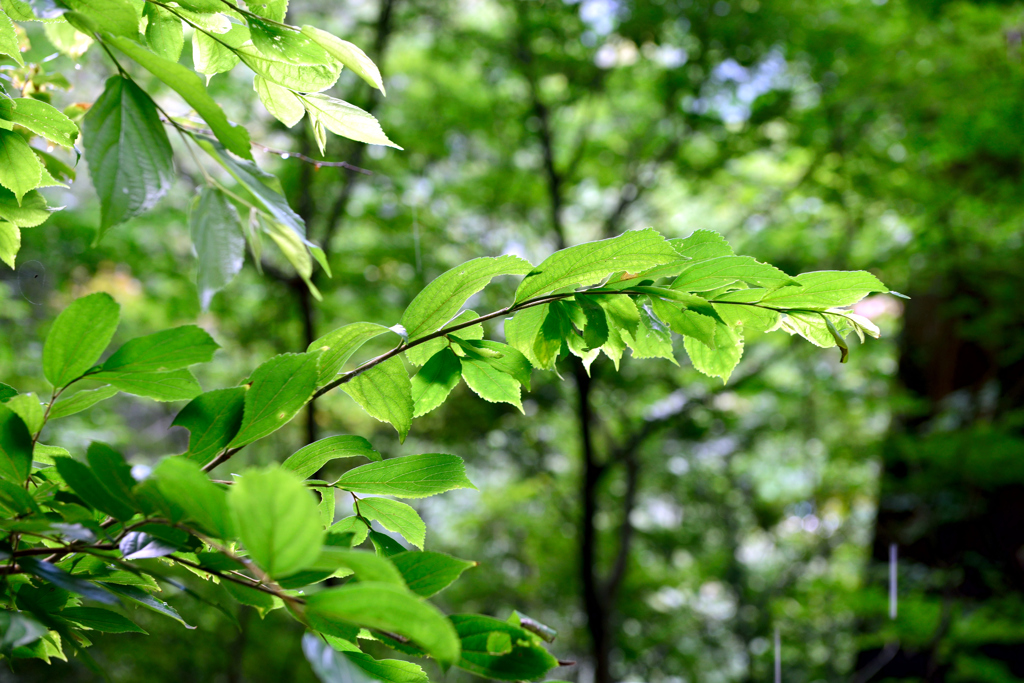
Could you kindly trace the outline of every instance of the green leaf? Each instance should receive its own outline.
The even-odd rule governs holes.
[[[65,457],[54,458],[57,471],[70,488],[84,501],[89,505],[119,520],[124,521],[132,518],[135,513],[134,509],[119,496],[111,492],[100,480],[92,469],[86,465],[71,458]]]
[[[685,308],[681,309],[674,305],[654,296],[651,300],[653,310],[657,317],[667,325],[670,329],[678,334],[696,339],[711,349],[716,348],[715,333],[718,321],[713,318]]]
[[[14,25],[7,13],[0,10],[0,54],[4,54],[10,57],[24,68],[25,63],[21,55],[20,46],[20,42]]]
[[[534,640],[529,632],[512,624],[481,615],[452,615],[450,619],[460,638],[462,653],[458,666],[472,673],[488,678],[513,681],[538,679],[558,665],[558,661]],[[509,652],[495,655],[491,648],[504,649],[492,634],[505,634],[508,638]],[[501,638],[501,645],[506,640]]]
[[[134,42],[123,37],[111,36],[108,41],[186,99],[185,100],[203,119],[224,147],[244,159],[251,159],[250,142],[248,133],[244,127],[229,123],[222,110],[212,98],[198,76],[190,70],[176,63],[158,56]]]
[[[328,32],[309,25],[304,25],[301,30],[325,49],[329,54],[355,73],[366,82],[386,95],[382,79],[378,68],[360,48],[353,44],[336,37]]]
[[[371,552],[325,546],[315,562],[311,565],[312,569],[335,571],[342,569],[349,569],[360,581],[386,583],[405,588],[405,583],[399,571],[388,559],[380,557]]]
[[[293,63],[278,53],[269,54],[262,52],[252,43],[245,43],[235,49],[242,62],[258,75],[287,88],[306,93],[317,93],[331,87],[336,83],[341,71],[341,64],[332,60],[316,65],[301,65]]]
[[[63,54],[75,60],[81,58],[93,43],[93,38],[77,29],[66,21],[55,21],[44,24],[43,28],[46,35],[55,48]]]
[[[44,422],[44,408],[36,394],[31,393],[20,394],[9,399],[6,403],[7,408],[16,413],[23,421],[30,434],[37,434],[43,426]]]
[[[411,393],[414,405],[414,417],[419,417],[431,411],[441,405],[458,383],[462,375],[462,367],[459,359],[450,348],[444,348],[428,360],[417,374],[411,379]]]
[[[400,534],[412,544],[422,550],[425,541],[426,527],[418,513],[410,506],[404,503],[384,498],[363,498],[358,503],[359,514],[368,519],[377,521],[386,529]]]
[[[550,304],[531,307],[515,313],[514,317],[505,320],[504,329],[506,339],[510,345],[520,351],[535,368],[551,370],[562,346],[562,340],[571,333],[567,326],[569,321],[564,317],[559,306]]]
[[[119,322],[120,307],[107,293],[98,292],[75,300],[58,316],[50,329],[43,350],[43,370],[47,380],[56,387],[62,387],[81,376],[96,363],[110,342]]]
[[[68,117],[48,103],[31,98],[0,99],[0,118],[22,126],[54,143],[67,148],[72,148],[79,133],[78,126]]]
[[[345,653],[337,651],[314,633],[305,633],[302,638],[302,646],[303,652],[318,680],[322,683],[384,683],[376,678],[371,676],[346,657]],[[326,630],[330,631],[329,626]]]
[[[155,480],[160,491],[171,503],[181,508],[190,520],[198,526],[199,530],[216,538],[230,540],[234,534],[234,527],[228,505],[226,492],[211,481],[198,464],[180,457],[171,457],[163,460],[153,471],[152,476]]]
[[[166,330],[130,340],[122,346],[103,363],[101,370],[107,371],[139,373],[158,372],[167,372],[210,361],[219,346],[205,330],[194,325],[187,325]]]
[[[387,422],[395,426],[403,443],[411,425],[414,410],[410,378],[400,357],[394,357],[358,375],[340,388],[351,397],[371,416],[383,422]]]
[[[743,341],[742,334],[725,324],[720,323],[716,326],[715,335],[716,348],[712,349],[692,337],[684,337],[684,347],[695,369],[708,376],[722,378],[723,384],[727,382],[732,372],[738,364],[743,352]]]
[[[117,387],[120,391],[164,402],[183,400],[190,400],[202,393],[202,388],[188,369],[180,369],[168,372],[103,371],[89,375],[90,379],[97,379]]]
[[[258,75],[254,79],[254,88],[260,100],[269,113],[285,125],[290,128],[297,124],[305,114],[305,109],[302,102],[294,92]]]
[[[464,357],[461,360],[463,378],[469,387],[482,398],[490,402],[499,402],[510,403],[523,411],[520,393],[521,389],[518,381],[499,367],[492,363],[492,359]]]
[[[254,163],[235,159],[225,152],[224,148],[215,141],[199,136],[194,136],[196,142],[227,170],[240,185],[240,190],[256,207],[279,223],[291,229],[304,239],[305,227],[303,220],[289,206],[286,199],[282,196],[277,178],[260,170]]]
[[[310,477],[328,462],[335,459],[350,457],[364,457],[372,461],[381,461],[381,456],[365,438],[356,436],[334,436],[320,440],[301,449],[288,458],[282,465],[283,469],[292,471],[298,476],[303,479]]]
[[[406,661],[390,659],[376,659],[362,652],[342,652],[338,654],[359,668],[368,673],[370,677],[383,683],[430,683],[427,675],[419,665]]]
[[[192,36],[192,42],[193,62],[195,70],[209,77],[232,69],[240,62],[239,58],[233,50],[216,38],[209,35],[197,29]]]
[[[376,629],[405,636],[415,644],[421,647],[445,668],[459,661],[460,649],[458,637],[451,623],[434,607],[421,601],[405,590],[389,584],[359,583],[326,590],[311,596],[307,599],[306,614],[312,620],[336,621],[371,629]]]
[[[403,149],[391,141],[383,131],[377,119],[367,112],[347,102],[319,93],[311,93],[298,96],[312,120],[318,122],[328,130],[340,136],[364,143],[380,145]],[[321,154],[325,151],[321,143]]]
[[[190,435],[188,451],[183,455],[189,460],[197,463],[201,466],[213,460],[216,455],[227,446],[238,431],[242,422],[247,391],[245,387],[234,387],[226,389],[210,391],[197,396],[179,412],[171,424],[189,429]]]
[[[92,472],[103,487],[114,498],[123,506],[134,510],[138,506],[133,493],[133,489],[136,483],[131,474],[131,469],[121,454],[101,442],[93,442],[88,446],[86,459]]]
[[[40,509],[30,493],[19,483],[17,484],[5,479],[0,479],[0,504],[14,515],[27,515],[40,513]]]
[[[229,447],[240,447],[271,434],[292,419],[309,400],[316,388],[318,376],[317,354],[283,354],[270,359],[258,367],[249,378],[249,388],[245,396],[245,408],[241,427],[230,443]]]
[[[678,260],[678,255],[659,233],[651,229],[625,232],[616,238],[578,245],[555,253],[531,271],[522,282],[516,292],[515,304],[535,297],[568,287],[593,285],[617,271],[636,271]]]
[[[16,132],[0,128],[0,185],[13,192],[19,204],[27,193],[40,185],[42,181],[43,165],[23,136]]]
[[[102,401],[112,397],[120,391],[115,387],[107,385],[93,390],[80,391],[67,397],[62,396],[51,408],[49,419],[56,419],[69,416],[83,411]]]
[[[457,456],[445,454],[422,454],[388,459],[378,463],[372,463],[349,470],[336,483],[341,488],[358,493],[386,495],[408,498],[420,498],[434,495],[458,488],[476,488],[466,477],[463,460]]]
[[[12,223],[20,228],[36,227],[46,221],[54,211],[60,210],[48,206],[42,194],[35,190],[28,193],[23,197],[20,204],[14,194],[4,188],[0,188],[0,217]]]
[[[737,300],[742,301],[742,297],[733,295],[741,295],[746,292],[761,292],[757,296],[763,296],[763,290],[737,290],[715,298],[713,304],[715,309],[723,321],[734,327],[740,326],[744,332],[766,332],[775,329],[781,321],[781,314],[776,311],[749,305],[730,305],[724,302]],[[751,298],[748,294],[746,298]]]
[[[283,22],[285,18],[288,6],[288,0],[268,0],[265,2],[259,2],[247,3],[250,12],[259,16],[278,22]]]
[[[135,586],[129,585],[120,585],[100,582],[109,591],[156,612],[174,619],[190,630],[196,628],[184,621],[175,609],[166,603],[156,598]]]
[[[174,62],[179,60],[183,49],[184,41],[182,20],[169,11],[152,3],[146,2],[144,10],[144,15],[148,20],[145,33],[146,41],[151,50],[161,58]]]
[[[482,339],[484,335],[483,324],[473,324],[453,332],[449,332],[445,336],[429,339],[413,345],[404,352],[407,360],[415,365],[420,366],[424,364],[431,358],[442,350],[450,345],[449,339],[453,338],[466,339]],[[448,329],[478,319],[479,315],[471,310],[464,310],[443,325]]]
[[[320,524],[318,508],[312,494],[293,473],[276,468],[261,470],[251,470],[238,479],[228,496],[239,537],[252,558],[272,577],[287,576],[311,565],[319,555],[325,533]]]
[[[370,529],[366,522],[356,516],[350,516],[338,521],[328,529],[328,534],[354,534],[350,545],[357,546],[366,540],[368,533]]]
[[[439,592],[455,581],[466,570],[477,565],[477,563],[463,560],[442,553],[430,552],[416,552],[410,551],[394,555],[389,558],[401,573],[409,589],[423,597],[429,597]]]
[[[797,281],[773,266],[759,262],[748,256],[723,256],[700,261],[686,266],[672,284],[670,288],[688,292],[699,292],[710,291],[739,281],[752,285],[769,289],[795,284]]]
[[[320,495],[321,499],[318,509],[322,526],[326,529],[333,525],[336,512],[336,490],[328,486],[326,487],[313,487],[316,492]]]
[[[678,365],[674,355],[671,333],[659,323],[651,319],[645,310],[640,319],[636,331],[632,334],[627,331],[622,331],[622,339],[632,350],[632,356],[639,359],[654,358],[664,358]]]
[[[73,24],[78,12],[86,17],[102,30],[121,36],[133,39],[138,39],[142,4],[112,0],[60,0],[73,11],[66,16]]]
[[[523,275],[531,271],[532,265],[519,257],[507,255],[495,258],[486,257],[474,259],[446,272],[435,279],[417,295],[403,314],[401,323],[405,328],[411,342],[438,330],[456,315],[469,298],[486,287],[494,278],[504,275]]]
[[[9,399],[19,394],[14,388],[0,382],[0,403],[4,403]]]
[[[90,599],[107,604],[113,604],[117,602],[115,597],[92,582],[73,576],[50,563],[33,557],[20,557],[18,563],[23,570],[45,580],[62,589],[76,593]]]
[[[460,340],[456,342],[464,349],[472,349],[489,352],[493,355],[487,359],[490,364],[511,376],[529,390],[531,382],[531,376],[533,368],[526,356],[510,345],[488,340]]]
[[[378,556],[386,558],[407,551],[404,547],[390,536],[370,529],[368,536]]]
[[[15,265],[16,254],[20,251],[21,241],[20,229],[14,224],[7,221],[0,221],[0,260],[13,269]]]
[[[252,43],[260,53],[297,65],[316,66],[331,64],[335,61],[323,47],[305,33],[276,25],[248,15],[246,19],[250,30]]]
[[[167,193],[174,177],[171,146],[155,105],[149,96],[132,81],[120,76],[114,76],[107,80],[104,92],[85,116],[83,123],[85,134],[85,154],[92,180],[101,201],[100,235],[112,226],[125,221],[150,209]]]
[[[344,365],[359,348],[368,341],[389,331],[389,328],[373,323],[360,322],[347,325],[330,332],[311,343],[306,352],[322,351],[320,358],[320,366],[319,383],[324,384],[334,378]]]
[[[146,634],[148,633],[130,620],[118,613],[105,609],[89,607],[67,607],[56,615],[61,620],[72,624],[76,627],[106,633],[139,633]]]
[[[9,654],[13,649],[27,645],[36,641],[41,637],[47,634],[48,629],[26,613],[5,610],[0,612],[0,653]]]
[[[777,308],[801,308],[821,310],[855,304],[869,294],[875,292],[883,293],[890,291],[874,275],[865,271],[818,271],[800,274],[794,278],[801,286],[784,287],[769,293],[761,299],[761,304]]]
[[[671,240],[670,243],[678,254],[693,260],[703,260],[723,256],[728,256],[734,253],[732,247],[728,244],[723,236],[716,232],[707,230],[696,230],[688,238]]]
[[[236,208],[223,192],[213,187],[205,186],[192,205],[189,218],[192,241],[197,257],[197,272],[196,281],[202,309],[206,310],[214,294],[229,283],[241,269],[244,263],[245,243],[241,223]]]

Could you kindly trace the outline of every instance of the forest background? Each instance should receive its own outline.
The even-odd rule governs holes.
[[[554,654],[579,663],[555,673],[575,681],[764,681],[772,674],[774,630],[779,629],[785,681],[893,680],[1010,681],[1024,680],[1024,341],[1021,190],[1024,179],[1024,6],[1017,3],[926,0],[715,0],[384,0],[380,2],[295,0],[289,21],[320,25],[365,47],[385,74],[386,99],[346,71],[334,92],[374,113],[402,151],[331,138],[323,158],[307,125],[286,129],[261,111],[244,68],[213,78],[209,87],[228,113],[274,149],[353,164],[367,172],[307,163],[293,155],[259,153],[328,255],[334,277],[313,273],[322,301],[270,253],[258,273],[252,262],[201,310],[187,215],[199,171],[177,154],[179,181],[156,209],[95,239],[100,209],[84,172],[70,190],[46,190],[65,210],[24,235],[16,269],[0,269],[0,378],[11,385],[34,385],[45,327],[75,297],[102,290],[119,301],[126,336],[197,321],[220,341],[219,362],[198,371],[204,386],[236,383],[259,359],[299,348],[338,325],[357,320],[397,320],[412,296],[439,273],[472,257],[514,252],[537,262],[555,249],[649,225],[674,238],[706,228],[723,233],[737,249],[794,273],[819,269],[868,269],[911,300],[876,295],[857,308],[882,328],[884,338],[856,349],[849,362],[778,334],[751,345],[728,384],[697,374],[679,349],[678,360],[596,362],[591,373],[538,374],[522,414],[507,405],[484,403],[462,387],[442,409],[420,421],[404,444],[342,394],[324,396],[292,425],[239,455],[239,464],[278,461],[304,444],[333,433],[369,434],[381,452],[451,452],[462,456],[479,491],[457,491],[416,506],[431,528],[426,546],[480,562],[438,600],[445,611],[524,612],[560,631]],[[299,647],[299,625],[243,607],[239,627],[215,611],[173,595],[170,600],[199,630],[138,614],[149,635],[97,636],[93,653],[115,681],[313,681]],[[177,407],[119,396],[113,410],[86,410],[60,427],[66,447],[102,439],[141,464],[185,449],[187,432],[169,428]],[[0,680],[93,681],[95,674],[72,662],[21,662]],[[111,67],[92,49],[71,90],[54,92],[54,102],[94,101]],[[899,614],[888,619],[887,562],[891,543],[899,545]],[[41,32],[29,34],[34,62],[55,51]]]

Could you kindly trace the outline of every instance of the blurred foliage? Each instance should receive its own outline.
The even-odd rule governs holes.
[[[88,188],[50,194],[69,209],[26,234],[17,272],[2,271],[0,379],[32,391],[46,322],[74,296],[102,289],[121,302],[124,338],[196,318],[226,346],[200,377],[204,385],[236,381],[261,357],[298,348],[328,329],[357,320],[396,320],[414,292],[445,269],[472,256],[519,252],[536,261],[558,247],[650,224],[675,237],[699,228],[719,230],[738,248],[791,272],[821,268],[868,268],[914,298],[906,304],[880,296],[860,309],[883,328],[883,341],[857,349],[848,365],[777,335],[750,347],[729,385],[708,381],[683,362],[623,360],[621,374],[598,360],[589,386],[598,509],[582,514],[586,467],[578,413],[581,388],[570,364],[559,377],[538,378],[523,415],[457,391],[444,409],[421,421],[404,446],[342,395],[320,399],[310,427],[299,422],[250,449],[250,463],[281,459],[314,434],[374,432],[373,442],[390,456],[435,449],[463,455],[480,492],[459,492],[418,507],[432,530],[427,546],[481,562],[442,598],[447,609],[501,615],[514,608],[559,628],[558,656],[580,664],[557,675],[577,681],[754,681],[771,676],[773,629],[780,628],[786,681],[883,680],[999,681],[1022,679],[1020,454],[1022,385],[1021,208],[1024,6],[1010,2],[674,0],[328,2],[294,1],[293,24],[308,16],[364,45],[388,77],[386,100],[348,73],[335,90],[377,115],[403,152],[330,140],[326,157],[366,167],[371,176],[270,157],[291,199],[329,253],[334,276],[313,275],[325,301],[316,304],[283,264],[268,263],[260,275],[251,264],[200,313],[185,213],[190,184],[180,181],[158,211],[119,227],[91,248],[98,215]],[[146,622],[153,637],[97,641],[97,656],[115,680],[273,681],[298,652],[298,633],[273,617],[243,616],[243,630],[178,596],[173,601],[184,613],[194,608],[202,634]],[[60,427],[64,444],[106,440],[140,463],[183,449],[184,434],[168,428],[174,409],[121,397],[114,412],[89,411]],[[254,138],[312,155],[312,132],[281,127],[241,104],[228,115],[264,127]],[[594,612],[583,599],[585,577],[593,568],[602,587],[614,576],[626,522],[631,530],[620,586]],[[885,565],[890,541],[901,544],[899,619],[889,623]],[[51,670],[19,664],[10,680],[93,680],[72,664]],[[256,96],[230,73],[213,79],[212,88],[253,104]],[[596,530],[596,550],[589,566],[579,550],[586,525]],[[593,647],[597,616],[607,621],[607,641]],[[94,96],[100,82],[75,84]]]

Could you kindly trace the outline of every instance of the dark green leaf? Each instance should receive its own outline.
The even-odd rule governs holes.
[[[117,599],[106,590],[94,583],[80,578],[75,577],[50,563],[33,557],[22,557],[18,559],[18,563],[22,569],[49,582],[62,589],[76,593],[90,599],[107,604],[117,604]]]
[[[212,98],[198,76],[193,72],[185,67],[158,56],[142,47],[137,43],[122,37],[110,36],[109,42],[133,59],[167,85],[179,93],[183,98],[203,119],[223,145],[233,153],[245,159],[251,159],[250,141],[245,127],[229,123],[222,110]]]
[[[28,477],[32,461],[33,447],[32,437],[23,421],[19,416],[4,405],[0,405],[0,477],[21,486]]]
[[[131,518],[135,513],[131,505],[107,489],[96,475],[94,471],[86,465],[68,457],[57,457],[55,461],[56,468],[61,477],[80,498],[91,506],[117,519],[125,521]]]
[[[542,647],[536,644],[530,633],[509,623],[481,615],[453,615],[449,618],[454,625],[461,641],[462,653],[458,666],[472,673],[489,678],[514,681],[538,679],[558,665],[557,660]],[[493,654],[491,648],[498,645],[497,639],[491,637],[495,633],[508,635],[510,650],[503,654]]]
[[[72,623],[77,627],[107,633],[138,633],[147,634],[147,632],[122,615],[106,609],[87,607],[67,607],[55,616],[65,621]]]
[[[199,197],[194,201],[190,215],[190,225],[192,241],[196,251],[198,264],[196,280],[202,308],[207,308],[213,295],[230,282],[242,267],[244,260],[245,242],[242,232],[241,224],[236,208],[220,190],[209,186],[204,187]]]
[[[206,474],[202,472],[199,465],[183,458],[171,457],[163,460],[153,471],[152,475],[165,498],[182,509],[190,521],[197,525],[200,530],[217,538],[228,540],[234,536],[234,526],[228,506],[226,492],[210,480]]]
[[[114,76],[107,80],[104,92],[88,112],[83,122],[85,134],[85,154],[92,180],[101,201],[100,235],[112,226],[125,221],[150,209],[169,189],[174,176],[171,146],[155,105],[149,96],[132,81],[120,76]]]
[[[216,390],[204,393],[195,398],[181,410],[172,422],[172,426],[182,426],[190,431],[189,448],[185,455],[188,459],[201,465],[208,463],[221,451],[225,448],[239,430],[243,417],[245,397],[247,393],[246,387],[233,387],[228,389]]]
[[[104,587],[111,592],[154,611],[174,619],[190,630],[196,627],[186,623],[173,607],[135,586],[100,582]]]
[[[387,558],[408,550],[390,536],[373,530],[368,532],[368,536],[378,556]]]
[[[48,629],[28,614],[4,610],[0,614],[0,652],[8,654],[15,648],[21,647],[34,642],[47,633]]]
[[[136,482],[131,474],[131,469],[121,454],[101,442],[92,442],[87,449],[87,460],[90,468],[100,482],[114,498],[124,505],[135,509],[137,505],[132,492]]]

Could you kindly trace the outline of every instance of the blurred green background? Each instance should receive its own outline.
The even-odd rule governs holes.
[[[332,328],[362,319],[392,325],[417,291],[442,271],[474,256],[517,253],[537,262],[557,248],[649,225],[675,238],[699,228],[721,231],[737,249],[788,270],[869,269],[911,300],[878,295],[857,306],[883,330],[883,339],[853,348],[850,362],[777,332],[751,345],[728,386],[702,377],[686,361],[623,359],[619,373],[602,357],[587,376],[538,374],[523,415],[458,389],[444,408],[417,422],[405,445],[338,391],[286,429],[245,451],[246,462],[279,461],[308,441],[337,433],[364,433],[387,456],[440,451],[462,455],[479,490],[453,492],[417,505],[428,525],[427,546],[481,563],[438,599],[448,612],[477,611],[505,618],[513,608],[559,629],[555,655],[578,663],[553,673],[576,683],[771,681],[774,629],[780,631],[783,679],[788,683],[832,681],[1024,681],[1024,155],[1024,3],[887,0],[292,0],[290,22],[320,25],[362,46],[380,64],[389,96],[382,98],[352,74],[343,74],[335,94],[374,112],[401,151],[331,139],[326,158],[362,166],[364,174],[264,153],[259,162],[280,175],[293,205],[328,252],[335,276],[315,275],[322,303],[270,253],[260,275],[250,259],[237,279],[200,311],[186,213],[199,170],[181,153],[176,190],[152,212],[93,242],[99,212],[84,170],[72,190],[47,192],[67,209],[25,234],[17,270],[0,269],[0,380],[28,391],[45,389],[38,362],[49,321],[75,296],[106,290],[122,304],[121,339],[196,320],[224,346],[214,362],[197,370],[205,388],[229,386],[271,354],[299,350]],[[170,599],[197,630],[139,612],[136,619],[152,634],[99,637],[93,652],[114,682],[312,681],[295,622],[245,609],[229,617],[173,593]],[[75,450],[102,439],[141,464],[185,449],[187,432],[169,426],[178,407],[121,396],[112,411],[98,407],[51,427],[44,440]],[[311,130],[282,128],[255,104],[250,78],[239,69],[210,83],[228,113],[273,148],[315,155]],[[97,678],[77,663],[17,663],[0,681],[91,681]],[[94,99],[111,68],[94,49],[62,104]],[[887,559],[891,543],[899,544],[899,614],[889,620]],[[504,282],[470,302],[480,312],[504,306],[511,288]],[[29,31],[36,60],[53,51],[42,34]]]

